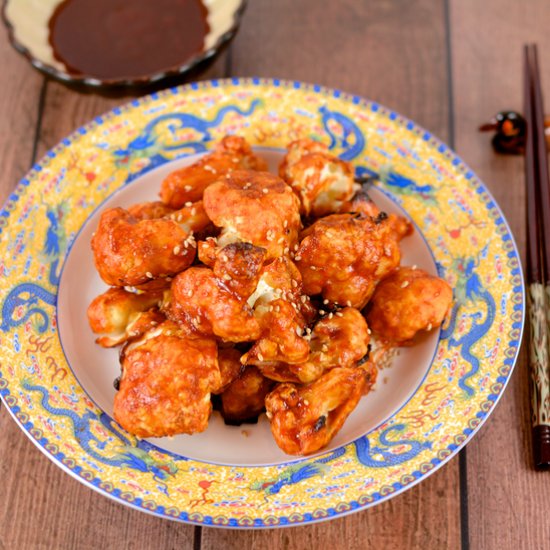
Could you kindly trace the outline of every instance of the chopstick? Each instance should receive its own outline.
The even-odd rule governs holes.
[[[530,326],[529,351],[529,362],[532,384],[531,400],[533,429],[532,436],[534,465],[538,469],[550,469],[550,359],[549,355],[550,319],[550,201],[549,175],[546,143],[544,133],[544,113],[539,73],[537,47],[533,44],[524,46],[524,91],[525,115],[527,123],[527,139],[525,155],[525,168],[527,192],[527,232],[528,306]]]

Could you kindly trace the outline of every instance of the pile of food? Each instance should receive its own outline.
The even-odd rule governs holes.
[[[267,165],[240,136],[226,136],[212,152],[195,163],[171,173],[160,185],[160,201],[104,210],[92,241],[95,264],[102,280],[111,287],[89,305],[88,319],[101,347],[120,347],[121,375],[114,404],[114,418],[129,432],[140,437],[156,437],[205,431],[215,402],[228,423],[247,421],[265,411],[278,446],[287,454],[311,454],[327,445],[377,378],[376,356],[371,349],[371,336],[386,348],[412,344],[418,331],[429,331],[441,324],[453,299],[448,283],[413,267],[401,267],[400,241],[413,230],[406,218],[381,212],[354,178],[353,166],[330,154],[324,145],[306,138],[291,143],[276,175],[267,172]]]

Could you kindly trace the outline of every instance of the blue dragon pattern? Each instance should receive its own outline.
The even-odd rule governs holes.
[[[212,140],[210,131],[221,123],[226,115],[231,112],[237,113],[242,116],[250,116],[263,102],[259,99],[253,99],[247,109],[242,109],[237,106],[230,105],[220,108],[212,120],[206,120],[188,113],[171,113],[162,115],[150,121],[139,135],[128,144],[127,148],[119,149],[114,152],[115,162],[118,166],[128,165],[135,158],[148,158],[148,164],[140,170],[129,174],[126,183],[131,182],[146,172],[171,160],[163,153],[178,150],[185,154],[201,153],[207,151],[206,143]],[[173,144],[160,143],[156,130],[159,125],[168,122],[168,129],[171,135],[176,136],[178,132],[185,129],[193,130],[200,135],[195,141],[177,141]]]
[[[151,473],[155,481],[160,484],[160,489],[167,494],[167,490],[165,482],[169,476],[174,476],[178,470],[177,466],[172,462],[165,462],[157,460],[148,453],[150,446],[147,442],[141,441],[136,445],[118,429],[115,428],[110,417],[104,413],[97,414],[89,410],[80,415],[73,411],[65,408],[55,407],[50,403],[48,389],[32,383],[28,380],[23,380],[22,387],[28,391],[41,393],[41,406],[52,415],[65,417],[71,420],[75,439],[88,456],[105,465],[119,467],[126,467],[146,473]],[[106,429],[113,438],[121,443],[120,451],[109,457],[99,452],[105,449],[107,441],[101,441],[92,431],[92,424],[98,422]]]
[[[379,435],[379,445],[372,446],[367,436],[362,437],[354,442],[355,447],[358,460],[365,466],[375,468],[382,468],[392,466],[403,463],[415,457],[424,450],[431,448],[431,442],[427,441],[420,441],[404,439],[393,441],[387,437],[393,432],[401,433],[405,428],[405,424],[397,424],[385,428]],[[392,453],[391,448],[405,445],[409,448],[405,452],[399,453]],[[374,458],[381,455],[382,459]]]
[[[474,395],[475,391],[468,383],[469,379],[479,371],[480,361],[471,351],[476,342],[488,332],[493,323],[496,311],[495,300],[491,294],[483,285],[475,270],[479,266],[479,261],[473,258],[460,257],[453,261],[453,270],[460,275],[455,289],[455,303],[452,310],[449,324],[441,331],[441,338],[449,340],[449,348],[454,347],[460,348],[461,355],[471,366],[468,372],[462,375],[458,383],[459,387],[470,397]],[[469,315],[471,322],[469,330],[458,338],[455,334],[455,329],[457,322],[461,317],[458,312],[470,302],[485,304],[485,316],[481,307],[477,307],[475,312]],[[441,275],[441,266],[438,267]]]

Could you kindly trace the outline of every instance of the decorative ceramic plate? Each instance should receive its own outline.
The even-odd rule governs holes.
[[[48,457],[74,477],[103,494],[140,510],[195,524],[249,528],[306,524],[363,509],[392,497],[422,480],[457,453],[486,419],[505,388],[517,356],[524,320],[524,292],[517,250],[503,215],[481,182],[446,146],[410,121],[376,103],[313,85],[260,79],[235,79],[194,84],[139,99],[97,118],[59,144],[19,183],[0,216],[1,353],[0,394],[21,428]],[[273,442],[264,416],[255,425],[225,426],[216,412],[204,434],[141,441],[125,432],[112,420],[113,380],[119,373],[117,352],[98,348],[87,324],[86,308],[90,300],[105,288],[94,271],[89,241],[102,208],[155,198],[163,175],[210,149],[226,132],[242,134],[274,168],[291,140],[308,135],[327,144],[335,154],[353,163],[358,175],[374,174],[380,177],[372,196],[386,210],[404,212],[415,223],[415,235],[402,241],[403,264],[416,264],[447,279],[454,289],[454,306],[445,327],[411,348],[404,349],[380,373],[375,390],[364,398],[330,446],[321,453],[304,459],[284,455]]]

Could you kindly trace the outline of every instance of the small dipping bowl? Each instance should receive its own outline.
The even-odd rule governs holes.
[[[210,65],[235,35],[246,6],[246,0],[97,0],[4,0],[2,14],[12,45],[28,59],[36,69],[66,84],[106,91],[136,88],[149,88],[176,82],[195,76]]]

